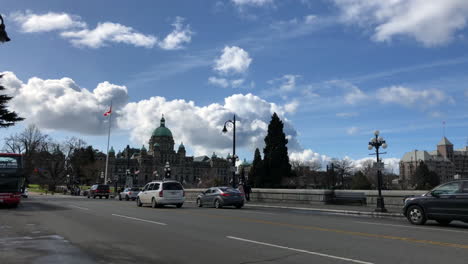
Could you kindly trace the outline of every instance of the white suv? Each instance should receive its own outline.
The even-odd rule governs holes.
[[[139,207],[140,207],[144,204],[150,204],[154,208],[159,207],[165,205],[176,205],[177,208],[181,208],[185,200],[185,192],[182,186],[179,182],[170,180],[171,181],[153,181],[145,185],[143,189],[138,195],[136,200]]]

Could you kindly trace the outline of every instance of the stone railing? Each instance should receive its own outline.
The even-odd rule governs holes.
[[[311,205],[316,204],[324,204],[330,202],[334,192],[338,193],[355,192],[365,193],[368,206],[375,206],[378,195],[378,191],[374,190],[339,190],[309,189],[260,189],[254,188],[250,196],[252,202],[270,203],[275,204],[302,205],[307,204]],[[420,195],[425,193],[428,191],[418,191],[410,190],[408,191],[393,190],[389,191],[382,191],[382,195],[384,196],[385,204],[389,206],[402,206],[405,197]],[[186,197],[188,201],[194,201],[199,194],[206,189],[186,189]]]

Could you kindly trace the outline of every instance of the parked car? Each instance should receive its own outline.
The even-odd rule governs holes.
[[[231,187],[212,187],[198,195],[196,202],[198,207],[207,206],[212,206],[216,208],[221,208],[224,206],[234,206],[239,209],[244,206],[244,195],[238,190]]]
[[[83,196],[88,196],[89,192],[90,189],[86,189],[88,190],[83,190],[82,193]]]
[[[110,194],[110,190],[109,185],[104,185],[100,184],[98,185],[93,185],[90,189],[87,195],[88,198],[93,197],[94,199],[98,196],[101,200],[103,196],[104,197],[107,199],[109,198]]]
[[[418,196],[406,198],[403,210],[403,213],[407,218],[411,224],[422,225],[428,220],[434,220],[443,225],[448,225],[451,221],[456,220],[463,221],[468,223],[468,179],[462,179],[442,184],[425,194]]]
[[[145,185],[141,192],[138,195],[136,200],[139,207],[145,204],[151,204],[152,208],[160,207],[166,205],[176,205],[177,208],[181,208],[185,200],[185,192],[182,186],[178,181],[153,181]]]
[[[136,187],[131,187],[133,188],[125,188],[122,193],[121,191],[119,194],[119,200],[125,199],[127,201],[131,199],[131,200],[135,200],[140,192],[140,188]]]

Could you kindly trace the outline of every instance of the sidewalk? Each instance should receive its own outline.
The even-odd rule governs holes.
[[[359,215],[363,215],[379,217],[404,217],[402,213],[402,207],[390,206],[385,207],[389,211],[385,213],[381,212],[375,212],[375,206],[342,205],[326,204],[298,204],[294,205],[284,204],[262,203],[256,202],[249,202],[244,205],[248,208],[251,207],[275,208],[282,209],[299,210],[314,211],[332,213],[336,214]]]

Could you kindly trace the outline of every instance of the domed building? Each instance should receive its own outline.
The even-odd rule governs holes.
[[[124,150],[115,156],[115,151],[109,155],[109,178],[113,182],[118,181],[118,185],[135,186],[142,186],[152,180],[161,179],[165,174],[164,166],[169,163],[171,170],[171,175],[170,179],[178,180],[187,187],[197,187],[202,180],[205,182],[211,179],[219,183],[229,184],[230,176],[229,170],[230,164],[226,159],[218,157],[213,154],[211,158],[207,156],[194,157],[186,155],[185,147],[181,141],[176,152],[174,149],[175,143],[171,130],[167,127],[165,119],[163,115],[158,126],[152,133],[148,143],[148,149],[144,146],[140,149],[130,148],[129,146]]]

